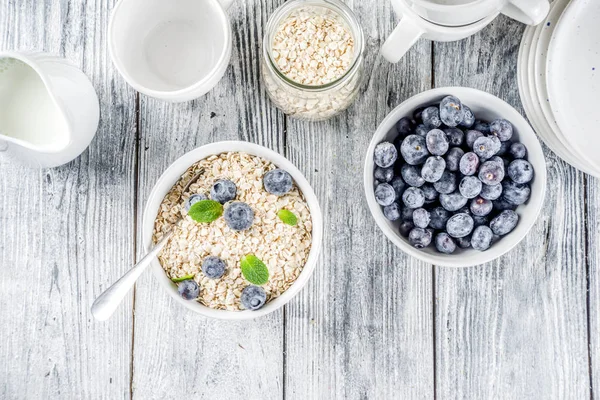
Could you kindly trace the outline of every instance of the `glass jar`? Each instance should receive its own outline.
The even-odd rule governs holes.
[[[273,13],[268,22],[263,42],[262,74],[268,95],[278,108],[292,117],[304,120],[315,121],[325,120],[340,114],[352,104],[360,90],[364,70],[363,66],[364,38],[362,30],[354,13],[343,3],[337,0],[290,0],[280,7]],[[308,85],[299,83],[291,79],[281,71],[274,58],[274,40],[281,24],[293,13],[314,13],[314,16],[326,16],[332,18],[344,25],[351,34],[354,45],[354,51],[349,66],[342,75],[327,83],[320,85]]]

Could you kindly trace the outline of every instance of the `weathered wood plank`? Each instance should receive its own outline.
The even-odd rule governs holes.
[[[311,281],[301,294],[286,308],[286,399],[336,398],[341,399],[432,398],[433,389],[432,268],[405,255],[383,236],[368,211],[362,188],[362,167],[366,149],[379,123],[401,101],[431,87],[431,44],[421,41],[398,65],[392,65],[378,57],[380,45],[394,27],[395,22],[388,1],[375,4],[354,1],[351,5],[359,16],[366,38],[366,68],[369,84],[349,111],[339,117],[323,123],[307,123],[289,119],[287,156],[301,169],[313,186],[320,201],[326,223],[322,256]]]
[[[436,321],[437,393],[440,398],[589,398],[587,335],[584,200],[584,176],[546,149],[549,188],[543,212],[532,231],[520,245],[506,256],[487,265],[465,269],[436,268]],[[481,33],[461,42],[435,45],[435,86],[464,85],[482,89],[501,97],[521,110],[516,79],[517,52],[523,27],[513,21],[501,17]]]
[[[75,161],[63,167],[41,171],[19,167],[9,160],[0,157],[0,261],[2,272],[0,279],[0,361],[0,398],[112,398],[126,398],[129,394],[131,343],[131,300],[127,301],[110,322],[99,324],[92,319],[89,308],[94,298],[128,268],[133,258],[134,140],[134,93],[117,76],[106,54],[105,34],[108,22],[108,9],[113,1],[6,1],[0,2],[0,49],[43,50],[64,56],[82,68],[92,80],[100,98],[102,120],[96,137],[88,151]]]
[[[600,180],[587,175],[586,179],[587,199],[586,197],[587,217],[585,222],[587,229],[587,261],[589,286],[588,299],[589,327],[588,328],[590,344],[590,357],[591,387],[595,396],[598,395],[600,388]]]
[[[209,320],[193,314],[172,301],[150,274],[139,282],[136,288],[133,398],[181,398],[228,399],[243,398],[280,399],[283,394],[283,310],[255,321],[235,322]],[[258,42],[262,36],[267,17],[276,8],[272,1],[236,2],[229,11],[233,25],[233,58],[225,76],[214,89],[201,99],[190,103],[171,105],[141,96],[141,152],[138,224],[149,192],[162,172],[176,159],[186,152],[203,144],[223,140],[244,140],[258,143],[284,153],[284,118],[267,102],[259,75],[260,52]]]

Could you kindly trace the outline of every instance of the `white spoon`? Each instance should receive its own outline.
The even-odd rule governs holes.
[[[91,308],[91,312],[95,319],[102,321],[106,320],[111,316],[138,279],[141,275],[167,243],[175,230],[172,227],[152,249],[149,253],[144,256],[139,262],[117,281],[100,295],[94,302]],[[188,191],[189,187],[205,172],[202,168],[197,174],[192,177],[181,192],[181,196]],[[173,225],[177,225],[184,217],[180,217]]]

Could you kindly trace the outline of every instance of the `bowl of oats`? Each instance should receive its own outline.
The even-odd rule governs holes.
[[[151,267],[154,274],[164,288],[179,302],[189,309],[208,317],[239,320],[255,318],[275,311],[293,298],[308,281],[315,267],[322,243],[323,221],[317,198],[309,183],[298,169],[283,156],[262,146],[246,142],[228,141],[202,146],[182,156],[165,171],[152,190],[144,212],[143,223],[143,243],[148,250],[170,231],[174,232]]]

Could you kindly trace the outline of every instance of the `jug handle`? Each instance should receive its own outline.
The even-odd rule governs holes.
[[[224,10],[228,10],[232,4],[235,0],[218,0],[219,4],[220,3]]]
[[[550,6],[548,0],[510,0],[500,12],[511,18],[521,22],[527,25],[537,25],[543,21],[548,14]]]
[[[424,32],[412,19],[405,16],[401,16],[401,19],[397,26],[382,46],[381,53],[385,59],[392,63],[397,63],[404,56],[423,34]]]

